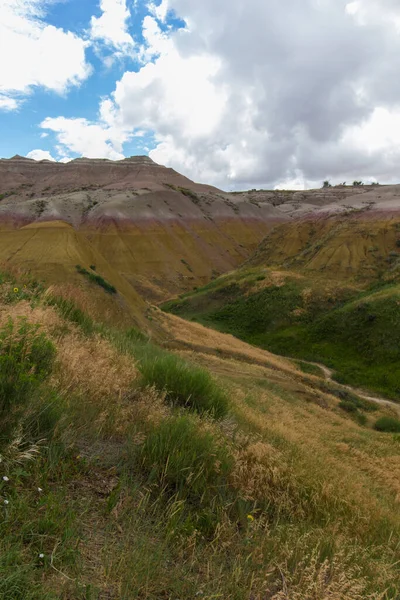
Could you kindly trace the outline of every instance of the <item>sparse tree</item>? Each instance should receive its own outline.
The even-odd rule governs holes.
[[[363,184],[363,182],[361,181],[354,181],[353,184],[353,186],[358,187],[358,186],[362,186]]]
[[[328,188],[332,187],[332,186],[329,180],[325,180],[323,183],[323,188]]]

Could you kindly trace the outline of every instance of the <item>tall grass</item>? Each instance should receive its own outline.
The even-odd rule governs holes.
[[[45,378],[50,374],[56,353],[54,345],[43,333],[39,333],[38,326],[30,325],[24,318],[17,324],[10,319],[0,331],[0,444],[7,442],[18,423],[20,417],[34,392]]]
[[[209,430],[203,428],[200,422],[190,415],[172,416],[162,422],[149,433],[144,442],[137,451],[137,465],[146,476],[148,484],[155,486],[159,493],[166,494],[179,502],[185,528],[190,524],[206,533],[214,530],[222,516],[226,511],[227,505],[234,498],[233,490],[229,489],[228,478],[232,470],[234,461],[231,453],[226,443],[219,443],[215,435]]]
[[[50,295],[45,300],[48,305],[55,307],[64,319],[78,325],[87,336],[93,334],[96,328],[95,324],[89,315],[76,306],[73,301],[59,296]]]
[[[240,399],[231,400],[235,422],[209,420],[206,415],[223,415],[216,398],[228,399],[207,372],[194,366],[148,342],[140,333],[118,331],[96,324],[83,312],[76,312],[72,303],[54,299],[53,304],[64,317],[82,327],[82,332],[100,334],[136,363],[142,372],[137,388],[129,381],[126,395],[112,388],[98,401],[84,377],[77,378],[72,389],[68,378],[59,378],[63,342],[90,347],[88,366],[107,344],[95,337],[56,333],[60,361],[49,384],[46,380],[54,359],[43,351],[44,337],[33,355],[28,344],[12,343],[8,347],[20,363],[28,365],[40,384],[24,404],[21,434],[34,445],[30,452],[18,447],[19,439],[10,444],[10,456],[0,464],[0,475],[6,473],[9,480],[0,479],[0,599],[52,600],[57,598],[83,600],[130,598],[212,598],[270,600],[298,599],[343,600],[360,598],[395,600],[400,590],[396,580],[397,512],[389,513],[389,489],[381,471],[374,470],[371,482],[378,476],[376,505],[369,500],[367,460],[361,478],[356,453],[354,460],[355,495],[348,494],[349,481],[335,478],[328,444],[348,438],[355,453],[361,441],[350,427],[329,429],[320,446],[310,432],[319,422],[330,423],[331,416],[307,410],[307,429],[301,421],[304,412],[297,412],[299,419],[286,420],[294,408],[278,385],[266,399],[256,396],[240,418]],[[390,465],[396,467],[391,438],[363,430],[362,445],[373,454],[390,457]],[[351,467],[351,451],[340,455]],[[111,369],[116,355],[105,351]],[[312,457],[322,453],[320,470]],[[100,378],[108,366],[97,369]],[[261,409],[267,401],[268,417]],[[170,404],[161,404],[165,394]]]
[[[148,353],[141,361],[139,367],[142,377],[142,385],[147,386],[155,386],[158,391],[166,392],[166,398],[172,405],[190,408],[201,414],[206,413],[219,420],[227,414],[229,407],[227,395],[212,378],[208,371],[197,366],[188,363],[177,356],[166,352],[153,354]]]

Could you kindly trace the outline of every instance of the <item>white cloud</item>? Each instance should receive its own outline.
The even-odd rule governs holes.
[[[103,14],[99,17],[92,16],[91,21],[91,25],[90,34],[92,39],[102,41],[109,45],[121,50],[128,50],[133,47],[134,42],[128,31],[128,21],[131,16],[126,4],[126,0],[100,0],[100,8]]]
[[[55,132],[59,144],[58,149],[60,153],[67,154],[68,151],[90,158],[107,158],[113,160],[117,160],[125,158],[121,151],[123,142],[129,137],[104,123],[92,123],[85,119],[67,119],[63,117],[47,118],[41,123],[41,127]]]
[[[279,3],[233,0],[163,0],[161,4],[149,3],[150,14],[143,21],[143,46],[135,51],[143,64],[139,70],[125,72],[110,97],[101,101],[98,121],[90,122],[84,119],[46,119],[42,126],[55,132],[63,150],[94,157],[121,158],[124,143],[140,132],[152,133],[156,144],[149,154],[156,161],[176,169],[197,180],[229,188],[291,186],[298,187],[330,178],[334,181],[376,178],[381,181],[397,177],[400,153],[396,148],[400,133],[400,38],[396,25],[400,12],[399,0],[285,0]],[[112,23],[99,37],[116,48],[117,56],[128,43],[126,3],[120,1]],[[161,29],[160,23],[166,23],[169,9],[189,24],[184,30]],[[111,13],[103,1],[103,25]]]
[[[162,54],[166,55],[173,51],[174,47],[172,42],[168,35],[162,32],[155,18],[150,16],[146,16],[143,21],[142,33],[145,41],[145,44],[140,49],[139,54],[139,58],[144,64],[153,59],[153,58]]]
[[[155,130],[160,139],[174,131],[192,140],[197,137],[211,136],[224,113],[226,99],[225,86],[221,84],[217,86],[214,79],[222,66],[219,59],[206,53],[185,57],[178,52],[172,40],[167,38],[160,30],[155,20],[151,17],[146,17],[144,24],[144,33],[147,44],[144,50],[148,58],[159,55],[154,63],[150,62],[136,72],[126,72],[117,84],[113,98],[116,112],[126,129],[138,128]]]
[[[167,15],[170,7],[169,6],[169,0],[161,0],[161,3],[157,5],[153,2],[150,2],[148,5],[149,12],[159,20],[159,21],[164,22],[166,21]]]
[[[31,151],[25,156],[28,158],[38,161],[44,160],[48,160],[54,162],[57,160],[50,154],[50,152],[39,149],[36,149]]]
[[[2,59],[0,63],[0,95],[14,101],[10,109],[17,109],[19,97],[30,93],[36,85],[62,94],[71,86],[78,85],[90,75],[90,68],[85,59],[85,50],[88,43],[72,33],[45,23],[43,19],[44,10],[49,1],[33,0],[0,0],[0,55]]]
[[[19,105],[19,103],[16,99],[8,97],[8,96],[0,94],[0,111],[13,111],[17,109]]]

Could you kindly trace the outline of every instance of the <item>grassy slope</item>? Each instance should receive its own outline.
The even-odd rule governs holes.
[[[164,309],[186,318],[198,320],[203,323],[234,335],[250,343],[280,354],[323,363],[335,369],[338,380],[357,386],[365,387],[394,398],[400,398],[400,351],[397,341],[400,335],[399,304],[400,288],[395,284],[388,284],[379,289],[363,291],[357,287],[320,278],[304,277],[291,272],[284,273],[255,267],[248,270],[240,270],[178,300],[163,304]]]
[[[41,325],[41,330],[56,349],[52,373],[48,374],[49,359],[26,402],[24,412],[15,411],[15,434],[1,440],[1,490],[3,518],[0,524],[0,598],[9,600],[78,599],[108,599],[210,598],[273,600],[382,598],[395,600],[400,592],[397,539],[400,533],[397,499],[400,468],[397,437],[361,427],[336,408],[335,400],[319,391],[316,380],[277,360],[273,368],[198,354],[187,357],[213,372],[195,378],[188,402],[181,406],[180,393],[188,384],[182,359],[162,361],[165,376],[154,379],[155,390],[143,386],[152,382],[149,362],[171,355],[155,347],[134,330],[118,331],[95,323],[69,301],[53,300],[27,280],[15,281],[5,278],[0,285],[0,329],[9,316],[16,323],[21,315]],[[195,413],[203,393],[219,402],[223,388],[230,393],[230,419],[220,421]],[[16,358],[19,374],[33,365],[19,361],[10,343],[0,346],[0,355]],[[190,325],[181,334],[200,338],[198,325]],[[184,326],[170,315],[168,328]],[[12,388],[23,403],[20,386]],[[166,326],[161,312],[153,317]],[[21,347],[26,344],[24,334],[18,334]],[[205,330],[204,337],[219,335]],[[169,394],[162,391],[167,379]],[[222,335],[219,344],[229,344]]]

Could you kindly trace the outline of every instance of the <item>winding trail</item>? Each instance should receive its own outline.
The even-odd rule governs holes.
[[[372,396],[368,394],[364,391],[360,389],[347,385],[338,383],[332,377],[334,371],[321,363],[317,363],[308,361],[302,359],[302,362],[308,364],[318,367],[322,371],[324,375],[326,380],[333,383],[341,388],[353,393],[362,398],[379,404],[388,406],[395,409],[400,416],[400,404],[380,397]]]

